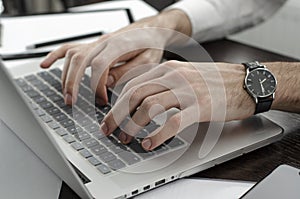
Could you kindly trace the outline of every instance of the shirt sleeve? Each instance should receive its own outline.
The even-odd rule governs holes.
[[[225,36],[245,29],[253,26],[267,19],[279,9],[287,0],[183,0],[174,4],[166,9],[179,9],[185,12],[189,18],[191,22],[192,26],[192,37],[196,40],[200,42],[221,38]]]

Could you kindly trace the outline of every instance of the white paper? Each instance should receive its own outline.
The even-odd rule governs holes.
[[[0,51],[5,53],[22,51],[26,49],[26,46],[37,43],[76,36],[102,31],[107,32],[111,32],[116,30],[129,24],[129,20],[125,10],[119,10],[115,11],[95,12],[56,14],[21,17],[2,18],[1,22],[3,27],[2,42],[2,47]]]
[[[236,199],[243,195],[243,194],[255,184],[251,182],[247,182],[228,181],[220,180],[198,179],[182,179],[161,187],[136,197],[136,199],[155,199],[159,198],[168,199],[186,199],[184,198],[193,199],[224,199]]]

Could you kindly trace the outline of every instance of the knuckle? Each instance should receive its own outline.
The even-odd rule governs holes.
[[[66,57],[70,58],[75,55],[77,51],[74,49],[69,49],[68,51],[67,49],[66,56]]]
[[[179,65],[179,61],[173,60],[169,60],[171,61],[167,61],[163,63],[163,66],[166,67],[175,67]]]
[[[102,65],[103,64],[103,60],[105,59],[94,58],[91,62],[91,66],[93,67],[97,67]]]
[[[80,63],[82,61],[83,57],[83,55],[79,53],[77,53],[73,55],[72,60],[76,65]]]
[[[181,118],[180,115],[176,115],[171,118],[170,119],[170,123],[171,123],[175,126],[177,127],[180,126],[181,122]]]
[[[157,99],[154,97],[148,97],[143,101],[141,106],[143,110],[148,111],[152,108],[150,107],[153,107],[153,105],[157,104]]]

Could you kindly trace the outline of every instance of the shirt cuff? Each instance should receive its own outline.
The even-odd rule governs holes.
[[[214,34],[211,32],[213,28],[217,26],[222,24],[224,20],[218,13],[213,5],[209,2],[205,0],[185,0],[178,2],[166,8],[166,10],[175,9],[179,9],[183,11],[189,17],[192,27],[192,37],[198,41],[204,41],[210,39],[214,37],[213,35],[207,35],[207,33],[209,33]]]

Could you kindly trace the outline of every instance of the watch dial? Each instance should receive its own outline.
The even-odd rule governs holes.
[[[246,78],[245,83],[248,90],[250,92],[254,95],[258,97],[266,97],[271,95],[275,90],[276,86],[276,82],[275,78],[268,70],[262,69],[256,69],[252,71],[251,71]]]

